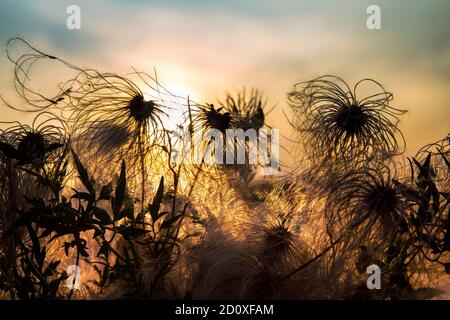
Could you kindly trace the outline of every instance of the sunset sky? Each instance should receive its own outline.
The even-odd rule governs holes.
[[[401,127],[408,143],[407,155],[414,153],[418,147],[441,138],[449,131],[450,107],[450,0],[421,0],[319,1],[282,0],[264,1],[250,0],[212,1],[147,1],[141,0],[51,1],[1,0],[0,5],[0,46],[4,48],[9,38],[16,36],[23,37],[40,49],[78,65],[118,73],[132,72],[131,67],[151,73],[155,67],[162,83],[177,93],[187,95],[200,102],[214,101],[228,91],[232,92],[246,86],[260,88],[268,98],[268,107],[276,106],[269,116],[269,124],[288,137],[291,133],[282,111],[287,111],[286,94],[296,82],[307,80],[323,74],[336,74],[352,83],[362,78],[370,77],[379,81],[394,94],[393,105],[408,109],[409,113],[402,118]],[[13,68],[2,49],[0,56],[0,94],[13,100]],[[81,30],[69,30],[66,26],[66,7],[75,3],[81,7]],[[370,30],[366,27],[367,7],[375,3],[381,7],[382,30]],[[19,119],[17,113],[2,109],[0,120],[7,121]],[[67,80],[62,72],[57,81]]]

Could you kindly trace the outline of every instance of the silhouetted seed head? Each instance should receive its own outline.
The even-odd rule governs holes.
[[[344,131],[349,135],[357,135],[363,128],[367,119],[367,118],[363,111],[359,106],[355,105],[350,105],[352,106],[344,107],[336,113],[335,119],[336,125]]]
[[[340,78],[333,76],[324,76],[309,81],[297,84],[292,92],[288,95],[291,107],[294,113],[294,117],[291,123],[300,134],[305,151],[309,157],[315,159],[319,157],[333,161],[337,159],[350,159],[355,160],[361,157],[368,159],[385,159],[402,152],[404,146],[404,139],[400,131],[397,127],[399,120],[398,116],[406,112],[405,110],[397,109],[388,105],[394,96],[385,90],[382,85],[372,79],[364,79],[358,82],[352,89]],[[365,97],[360,97],[361,87],[370,91]],[[403,143],[399,146],[398,137],[402,139]]]
[[[42,165],[49,164],[60,160],[64,150],[63,146],[67,144],[69,138],[65,130],[67,130],[65,122],[52,114],[48,112],[41,112],[33,120],[31,126],[22,124],[18,122],[4,130],[0,131],[1,139],[0,137],[2,147],[0,153],[4,152],[7,157],[17,160],[19,166],[32,164],[37,165],[42,169]]]
[[[46,153],[46,143],[43,135],[39,132],[35,132],[31,131],[24,134],[20,139],[18,143],[18,151],[24,155],[31,161],[36,161],[44,158]]]
[[[304,248],[300,241],[299,234],[301,227],[303,223],[300,203],[294,194],[295,188],[282,183],[277,183],[269,186],[267,190],[263,191],[264,204],[259,213],[254,213],[256,214],[252,222],[255,225],[258,242],[261,246],[261,253],[269,262],[288,263],[303,257],[305,252]]]
[[[327,222],[329,229],[338,233],[349,232],[354,235],[363,238],[378,230],[381,232],[386,239],[393,235],[399,230],[403,230],[410,207],[408,203],[398,188],[395,184],[388,171],[380,169],[360,169],[348,173],[336,181],[327,198]]]
[[[237,120],[235,126],[236,128],[246,130],[251,129],[258,130],[264,126],[265,120],[264,112],[262,108],[258,107],[254,112],[241,116],[236,115]]]
[[[263,127],[265,123],[264,104],[262,95],[257,91],[259,90],[252,89],[248,98],[244,88],[235,95],[227,94],[226,98],[224,102],[219,101],[219,103],[226,111],[230,113],[234,121],[232,127],[245,130],[252,129],[258,130]]]
[[[225,132],[225,130],[230,128],[231,120],[231,116],[229,112],[222,112],[222,107],[216,110],[214,105],[210,104],[208,108],[204,109],[201,115],[201,119],[203,123],[203,127],[209,129],[216,129],[222,131],[220,132]]]
[[[450,174],[450,167],[449,163],[450,155],[450,133],[446,134],[448,135],[438,141],[434,142],[423,147],[418,151],[414,158],[421,163],[425,163],[430,156],[429,165],[430,175],[437,184],[442,185],[443,189],[448,189]]]
[[[265,122],[265,117],[263,109],[260,104],[256,111],[253,115],[250,121],[251,127],[257,129],[261,128],[264,126]]]
[[[74,110],[71,115],[74,131],[74,150],[81,156],[83,161],[92,161],[97,168],[95,175],[100,176],[104,175],[103,170],[117,171],[121,161],[125,160],[128,177],[140,174],[141,178],[146,175],[146,166],[157,159],[160,154],[156,150],[166,143],[167,135],[164,126],[164,119],[169,115],[165,112],[180,104],[179,99],[168,92],[151,76],[138,72],[126,77],[111,73],[100,73],[91,69],[80,72],[77,77],[67,83],[66,86],[71,88],[68,109]],[[140,89],[135,80],[144,81],[146,88],[145,93]]]
[[[293,237],[292,233],[283,225],[275,225],[270,228],[264,230],[265,234],[263,248],[264,246],[264,250],[263,254],[268,257],[273,257],[282,255],[286,253],[292,249],[292,245]]]
[[[134,118],[135,120],[140,122],[150,118],[155,109],[155,105],[154,101],[145,101],[143,96],[141,95],[135,95],[131,100],[129,104],[130,114],[130,116]]]
[[[369,210],[381,216],[385,215],[389,215],[394,212],[395,212],[398,201],[398,196],[396,191],[392,185],[388,185],[384,181],[378,185],[370,186],[370,189],[367,195],[366,202],[368,210]]]

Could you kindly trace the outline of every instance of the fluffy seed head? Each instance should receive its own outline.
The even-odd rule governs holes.
[[[43,135],[39,132],[30,131],[24,134],[20,139],[18,145],[18,151],[25,155],[29,159],[38,160],[44,158],[46,151],[46,143]]]
[[[155,104],[154,101],[145,101],[143,96],[141,95],[135,95],[131,100],[129,104],[130,114],[130,116],[134,118],[135,120],[140,122],[150,118],[155,108]]]
[[[385,159],[402,152],[403,144],[399,144],[398,137],[405,141],[397,126],[399,120],[398,116],[406,112],[389,105],[394,96],[385,90],[382,85],[371,79],[365,79],[358,81],[352,90],[345,81],[335,76],[324,76],[312,80],[297,84],[292,92],[288,95],[291,107],[294,113],[294,117],[291,123],[300,134],[306,154],[312,159],[326,159],[334,162],[338,160],[350,160],[354,161],[361,157],[365,159]],[[359,91],[364,89],[370,92],[362,97]]]

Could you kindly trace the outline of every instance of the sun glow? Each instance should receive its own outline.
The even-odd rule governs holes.
[[[165,83],[164,86],[165,90],[169,93],[171,97],[167,99],[164,99],[167,107],[169,107],[165,111],[166,115],[161,118],[165,129],[171,130],[175,130],[178,126],[183,125],[186,121],[186,114],[188,102],[198,98],[198,95],[192,90],[178,82],[171,82],[169,83]],[[151,95],[144,94],[144,99],[147,101],[152,99]]]

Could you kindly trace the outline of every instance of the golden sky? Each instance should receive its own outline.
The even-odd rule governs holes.
[[[49,1],[1,0],[0,5],[0,43],[3,48],[12,36],[21,36],[42,50],[81,66],[118,73],[132,72],[131,67],[151,73],[155,67],[160,80],[165,86],[179,94],[188,94],[199,102],[214,102],[228,91],[232,92],[245,86],[261,89],[268,98],[268,107],[276,106],[268,117],[270,125],[286,136],[293,135],[282,112],[288,112],[286,94],[296,82],[307,80],[323,74],[336,74],[352,84],[363,78],[370,77],[380,82],[394,94],[393,106],[409,109],[409,113],[403,117],[400,126],[407,141],[407,155],[413,154],[420,146],[439,139],[449,133],[450,105],[450,18],[450,2],[445,0],[424,1],[416,0],[375,1],[381,9],[382,30],[369,30],[366,26],[367,8],[373,1],[296,1],[292,0],[264,1],[138,1],[101,0],[95,1]],[[13,101],[12,67],[4,53],[0,55],[0,94]],[[81,8],[81,30],[69,30],[66,26],[66,7],[75,3]],[[42,72],[37,82],[46,86],[68,79],[64,71],[55,69]],[[2,108],[0,121],[20,120],[26,121],[27,117]]]

